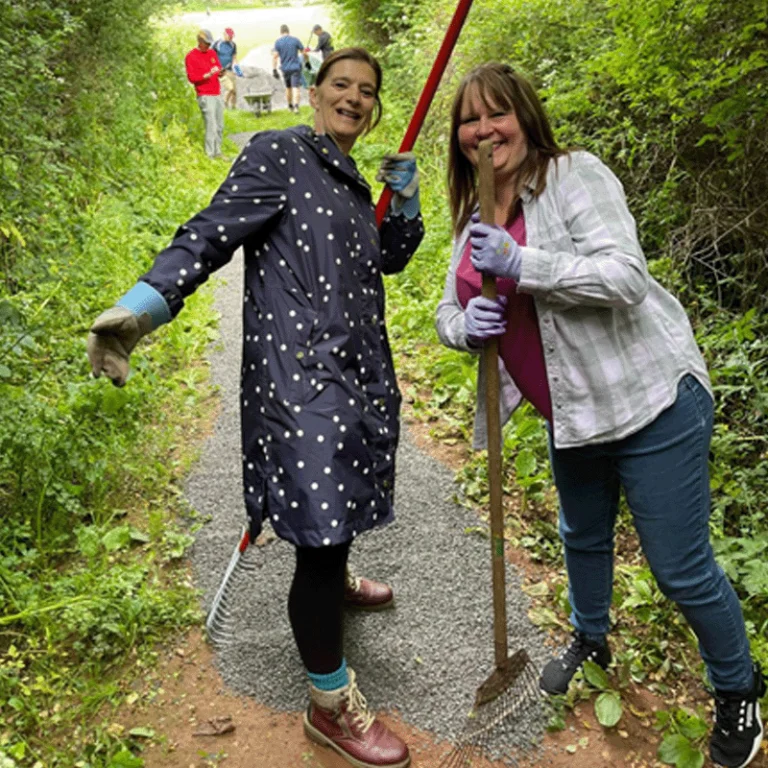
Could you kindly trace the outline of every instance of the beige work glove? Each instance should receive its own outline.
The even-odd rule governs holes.
[[[139,339],[153,329],[152,318],[147,312],[139,316],[124,306],[114,306],[99,315],[91,327],[87,342],[87,352],[94,378],[99,378],[103,372],[117,386],[122,387],[126,382],[130,370],[129,357]]]

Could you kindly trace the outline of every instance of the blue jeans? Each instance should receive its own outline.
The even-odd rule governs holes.
[[[709,539],[710,498],[708,460],[713,421],[713,403],[706,389],[690,374],[680,381],[676,402],[636,434],[614,442],[561,450],[555,448],[550,435],[550,457],[560,501],[560,532],[564,545],[572,612],[571,621],[576,629],[590,635],[604,635],[608,633],[613,580],[614,527],[619,505],[620,492],[623,488],[643,550],[661,591],[678,605],[699,640],[699,649],[714,688],[724,691],[742,691],[751,688],[753,677],[749,645],[738,597],[714,558]]]

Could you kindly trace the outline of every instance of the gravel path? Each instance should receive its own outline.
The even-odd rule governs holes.
[[[345,628],[347,662],[357,671],[361,688],[374,709],[396,709],[407,723],[445,738],[454,738],[463,725],[477,688],[493,670],[492,608],[489,543],[486,537],[466,531],[479,525],[476,515],[452,502],[455,488],[451,471],[418,450],[404,429],[399,450],[395,524],[361,536],[352,549],[351,564],[356,571],[394,585],[396,609],[377,613],[348,613]],[[238,402],[241,326],[242,259],[239,253],[219,275],[215,304],[221,313],[221,341],[211,350],[212,378],[221,389],[222,413],[186,486],[187,496],[194,509],[211,519],[198,533],[190,556],[207,611],[245,520],[241,493]],[[224,680],[233,689],[278,710],[297,711],[306,707],[306,677],[292,639],[286,607],[294,560],[292,546],[276,538],[261,548],[252,548],[259,567],[240,575],[235,598],[230,605],[234,622],[233,642],[217,652],[218,664]],[[528,599],[521,591],[518,573],[507,567],[507,609],[510,652],[523,646],[538,666],[549,657],[540,631],[527,620]],[[537,740],[543,728],[541,711],[532,707],[495,746],[494,754],[503,754],[505,745],[525,745]],[[241,145],[247,137],[231,137]]]

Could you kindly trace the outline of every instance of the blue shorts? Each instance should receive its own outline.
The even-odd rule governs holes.
[[[286,88],[293,88],[291,87],[299,88],[301,85],[301,70],[296,70],[298,71],[283,72],[283,76]]]

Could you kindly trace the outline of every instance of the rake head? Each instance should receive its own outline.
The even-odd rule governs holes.
[[[253,571],[260,566],[254,548],[249,546],[251,539],[247,525],[243,531],[229,562],[206,619],[206,630],[209,641],[216,647],[222,647],[231,643],[234,638],[233,618],[230,607],[234,594],[238,587],[239,578],[242,574]]]
[[[490,759],[489,750],[491,746],[503,744],[504,736],[512,732],[517,717],[538,705],[542,696],[538,681],[538,671],[525,650],[521,649],[496,668],[489,678],[478,688],[475,704],[453,749],[440,764],[439,768],[466,768],[483,765],[483,759]]]

